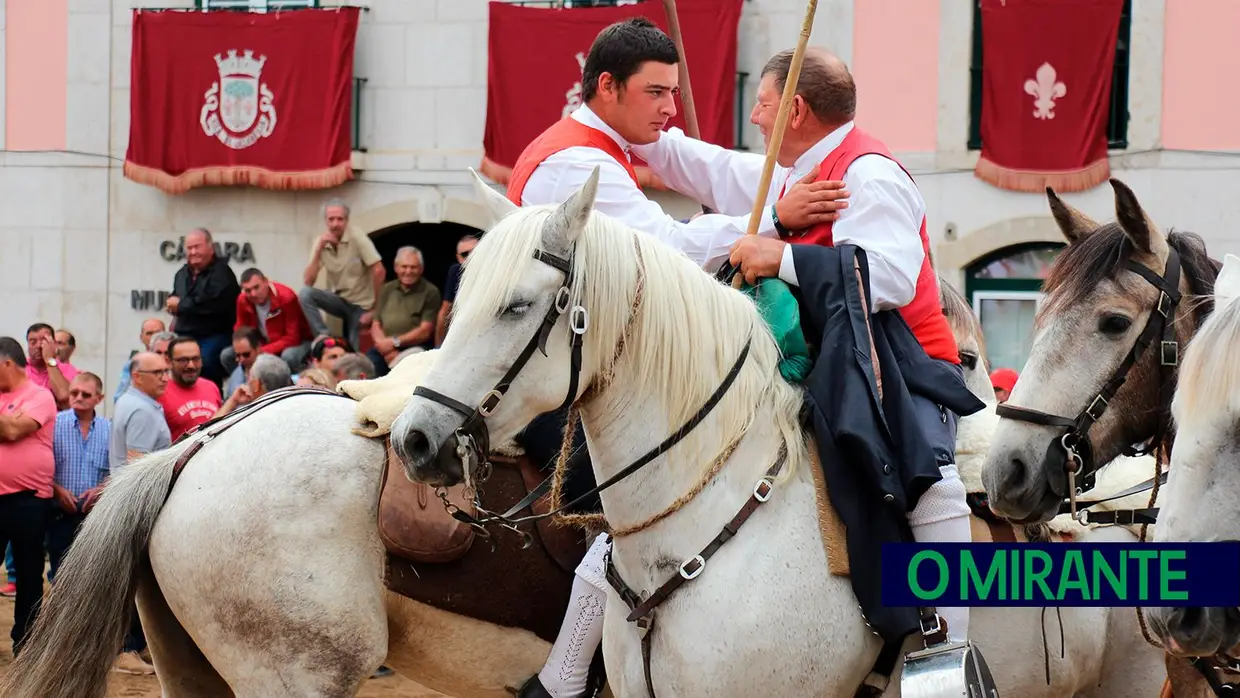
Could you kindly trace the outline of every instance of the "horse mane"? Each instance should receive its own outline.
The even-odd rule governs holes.
[[[984,335],[978,320],[966,298],[940,275],[938,281],[940,292],[940,301],[944,314],[961,349],[974,349],[978,353],[979,361],[983,361],[986,353]],[[976,342],[977,347],[970,347],[963,342],[967,338]]]
[[[798,418],[803,402],[802,392],[779,375],[780,352],[770,330],[751,298],[716,280],[680,252],[657,239],[595,210],[575,242],[570,289],[574,304],[581,304],[589,314],[589,327],[584,336],[583,373],[612,378],[630,398],[661,396],[664,415],[675,430],[693,416],[708,400],[737,359],[747,338],[753,338],[745,365],[712,414],[721,416],[717,434],[743,434],[763,412],[773,414],[788,446],[788,474],[803,457],[805,438]],[[464,270],[452,321],[455,326],[484,327],[496,321],[501,310],[511,303],[523,277],[529,272],[544,226],[556,206],[523,207],[504,216],[478,244]],[[698,441],[712,430],[695,429],[678,445],[685,453],[704,454],[721,449],[725,445]],[[607,414],[623,420],[628,406],[611,397],[605,406]],[[615,366],[611,365],[621,341],[626,344]],[[641,304],[633,307],[641,283]]]
[[[1049,314],[1057,313],[1086,299],[1101,279],[1115,279],[1135,250],[1132,241],[1117,222],[1103,224],[1093,232],[1085,234],[1076,242],[1065,247],[1050,269],[1044,285],[1046,300],[1035,321],[1039,326]],[[1208,256],[1204,240],[1196,233],[1172,230],[1167,237],[1168,245],[1179,253],[1184,276],[1194,298],[1184,300],[1192,305],[1195,323],[1199,326],[1213,308],[1213,286],[1222,264]],[[1162,274],[1163,269],[1154,269],[1155,273]]]
[[[1178,424],[1192,423],[1198,420],[1220,419],[1233,420],[1240,405],[1240,363],[1233,358],[1235,348],[1240,345],[1240,302],[1232,301],[1219,308],[1208,317],[1185,348],[1182,357],[1177,387],[1172,402],[1172,416]]]

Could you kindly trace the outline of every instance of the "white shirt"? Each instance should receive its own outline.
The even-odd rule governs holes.
[[[843,174],[848,197],[848,205],[833,224],[833,244],[853,244],[867,251],[874,311],[900,308],[912,301],[925,255],[919,235],[926,206],[915,184],[897,163],[886,157],[874,154],[858,157]],[[685,136],[679,128],[667,130],[654,145],[633,146],[633,151],[648,163],[652,171],[673,189],[724,213],[752,207],[766,155],[733,151]],[[784,184],[799,181],[837,147],[854,126],[850,122],[830,133],[800,156],[790,169],[776,164],[766,202],[772,205],[779,197]],[[791,244],[785,247],[779,275],[786,283],[797,285]]]
[[[593,147],[572,147],[551,155],[536,168],[528,180],[522,193],[522,205],[537,205],[562,202],[582,187],[595,167],[599,167],[599,184],[595,202],[596,209],[679,250],[707,271],[714,274],[728,257],[731,246],[748,231],[750,206],[734,206],[717,214],[702,215],[687,223],[679,222],[663,211],[660,205],[646,197],[621,164],[604,151]],[[604,133],[615,141],[628,156],[631,145],[583,104],[570,117]],[[757,234],[774,238],[778,236],[770,208],[764,210]],[[757,177],[747,183],[750,203],[756,195]],[[743,198],[743,191],[731,195],[738,199]]]

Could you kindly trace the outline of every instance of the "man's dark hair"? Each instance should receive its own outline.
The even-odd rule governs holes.
[[[70,347],[76,348],[76,339],[72,332],[66,330],[62,330],[68,337],[68,342],[67,342]]]
[[[174,355],[174,349],[178,346],[184,344],[193,343],[197,344],[196,338],[180,335],[170,341],[167,348],[167,356],[170,361]]]
[[[11,337],[5,336],[0,338],[0,361],[11,360],[19,367],[24,369],[27,365],[26,357],[21,344],[15,339]]]
[[[582,101],[589,102],[597,93],[599,79],[603,73],[610,73],[621,86],[649,60],[671,65],[677,64],[680,58],[674,42],[651,21],[644,17],[635,17],[609,25],[599,33],[591,47],[583,68],[582,89]]]
[[[232,340],[245,339],[250,343],[252,349],[257,351],[263,345],[263,338],[257,328],[249,326],[243,326],[235,331],[232,336]]]
[[[819,120],[831,124],[841,124],[854,119],[856,110],[856,85],[849,71],[841,64],[836,68],[814,52],[808,50],[804,56],[796,91]],[[785,50],[772,57],[763,68],[760,78],[770,74],[774,76],[776,89],[782,94],[789,74],[794,50]]]
[[[245,270],[241,275],[239,279],[240,283],[246,283],[255,277],[266,278],[264,274],[257,268],[252,267]]]
[[[53,327],[45,323],[35,323],[30,326],[25,334],[28,338],[31,334],[45,329],[54,336],[55,331]]]

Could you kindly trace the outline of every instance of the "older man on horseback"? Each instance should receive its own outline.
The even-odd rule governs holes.
[[[954,337],[941,309],[936,276],[931,266],[923,200],[914,181],[882,142],[854,125],[856,91],[854,80],[842,60],[823,50],[811,48],[806,51],[770,191],[777,205],[785,195],[786,184],[816,175],[819,180],[843,179],[850,202],[836,220],[807,226],[776,219],[777,236],[747,236],[732,246],[729,259],[750,284],[773,276],[798,287],[798,269],[804,275],[812,246],[854,245],[866,251],[874,312],[898,309],[927,355],[961,373]],[[675,128],[654,142],[633,148],[671,188],[722,211],[752,207],[765,159],[761,155],[737,152],[687,137]],[[908,517],[914,539],[920,542],[970,542],[971,534],[965,488],[957,472],[954,458],[957,413],[914,392],[915,412],[934,452],[943,477],[926,491]],[[769,144],[794,52],[788,49],[771,58],[762,71],[757,103],[750,117]],[[969,608],[939,608],[953,641],[967,640]],[[803,252],[808,259],[796,262]]]
[[[686,223],[674,219],[642,193],[629,154],[634,146],[656,142],[668,120],[676,113],[674,95],[678,90],[678,52],[672,40],[647,19],[638,17],[616,23],[599,32],[583,68],[583,105],[566,118],[552,125],[528,146],[515,164],[506,194],[517,205],[559,204],[581,188],[596,166],[600,172],[595,208],[675,247],[700,264],[709,265],[727,257],[731,246],[745,235],[750,216],[714,214],[698,216]],[[596,689],[586,686],[592,659],[601,641],[606,582],[602,571],[609,538],[604,534],[597,538],[579,567],[567,618],[545,666],[522,687],[519,697],[575,698]],[[792,183],[786,196],[764,211],[758,234],[775,240],[780,222],[802,229],[833,221],[842,205],[842,182],[814,181],[807,177],[802,183]],[[555,413],[539,416],[518,439],[534,459],[549,460],[558,450],[565,414]],[[575,434],[578,447],[566,488],[568,497],[593,488],[593,473],[581,433]],[[738,194],[755,183],[737,181]]]

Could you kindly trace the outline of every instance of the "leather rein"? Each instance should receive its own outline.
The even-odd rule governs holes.
[[[1179,348],[1175,333],[1175,313],[1181,298],[1179,287],[1181,269],[1179,253],[1170,247],[1164,273],[1161,277],[1146,266],[1130,260],[1125,261],[1126,268],[1140,275],[1159,290],[1159,295],[1145,326],[1132,347],[1108,380],[1081,412],[1074,417],[1064,417],[1006,403],[998,405],[996,412],[1000,418],[1065,429],[1051,444],[1051,448],[1058,447],[1065,453],[1064,466],[1068,485],[1064,505],[1059,513],[1069,513],[1083,523],[1082,514],[1091,522],[1104,523],[1109,514],[1114,515],[1115,523],[1153,523],[1158,509],[1149,509],[1086,514],[1083,507],[1104,501],[1078,502],[1078,497],[1095,486],[1098,467],[1089,435],[1090,428],[1100,420],[1114,396],[1125,382],[1129,371],[1159,336],[1159,360],[1160,396],[1155,433],[1142,449],[1125,448],[1124,455],[1139,456],[1154,451],[1167,434],[1167,413],[1179,357]],[[1153,478],[1134,490],[1107,499],[1112,499],[1157,487],[1159,479]],[[1051,479],[1052,489],[1057,489],[1058,479]]]

